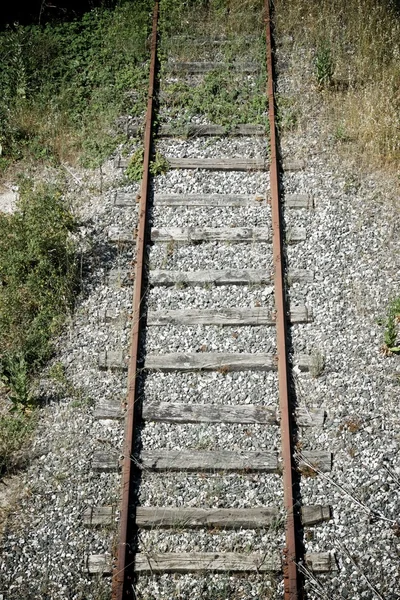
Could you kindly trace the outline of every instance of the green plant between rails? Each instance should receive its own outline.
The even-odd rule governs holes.
[[[175,125],[185,131],[185,126],[195,117],[204,117],[208,122],[224,126],[227,132],[236,125],[246,123],[264,125],[267,133],[269,125],[267,112],[265,44],[263,13],[264,4],[257,0],[252,0],[245,3],[234,0],[211,0],[198,3],[181,1],[164,0],[160,6],[161,49],[159,53],[161,64],[161,78],[166,80],[161,86],[162,118],[166,117],[176,120]],[[220,63],[221,67],[214,69],[195,79],[180,77],[179,81],[169,79],[170,71],[169,59],[176,61],[187,61]],[[258,67],[258,71],[249,75],[240,71],[242,63],[250,63]]]
[[[14,25],[0,32],[0,56],[2,67],[0,74],[0,168],[4,169],[18,159],[76,162],[80,160],[87,167],[97,166],[113,151],[121,139],[114,126],[117,117],[125,113],[135,116],[144,114],[147,99],[148,57],[147,37],[151,23],[152,0],[139,0],[134,3],[123,1],[113,9],[95,8],[74,21],[25,26]]]
[[[224,126],[227,132],[236,125],[244,123],[259,124],[263,125],[268,133],[267,98],[265,92],[265,73],[261,72],[256,79],[243,78],[243,74],[236,72],[232,69],[216,69],[205,74],[201,81],[195,86],[186,81],[182,81],[168,84],[164,87],[162,99],[169,116],[180,121],[183,125],[194,117],[201,116],[206,118],[209,122]]]
[[[30,389],[31,376],[50,356],[52,349],[52,337],[59,332],[65,316],[72,307],[77,281],[77,270],[74,246],[70,236],[75,228],[74,218],[63,200],[61,190],[51,185],[39,185],[35,187],[30,180],[23,180],[20,189],[20,197],[14,214],[0,214],[0,372],[3,383],[7,388],[8,398],[16,408],[26,409],[33,401]]]

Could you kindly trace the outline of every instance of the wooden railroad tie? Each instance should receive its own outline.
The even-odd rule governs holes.
[[[144,369],[171,372],[178,371],[182,372],[203,371],[218,371],[224,374],[234,371],[274,371],[278,368],[275,354],[265,353],[245,353],[203,352],[201,353],[183,353],[149,354],[145,357]],[[128,369],[128,356],[122,351],[107,351],[99,353],[98,364],[100,369],[123,370]],[[308,355],[298,355],[294,358],[294,362],[301,371],[309,371],[312,364],[312,357]]]
[[[263,307],[253,307],[249,308],[228,308],[206,309],[190,309],[155,311],[149,310],[147,313],[147,327],[162,326],[169,324],[192,326],[199,325],[228,326],[274,326],[276,322],[275,316],[275,312]],[[99,323],[110,322],[117,324],[125,325],[129,318],[130,312],[117,306],[98,311],[97,316]],[[292,323],[307,323],[313,321],[313,315],[311,310],[305,306],[295,306],[290,310],[289,321]]]
[[[156,286],[193,286],[216,285],[267,285],[273,283],[273,274],[268,272],[264,269],[230,269],[187,271],[179,271],[155,269],[150,272],[149,276],[151,285]],[[107,284],[113,287],[123,287],[132,284],[133,273],[125,269],[111,269],[107,276]],[[314,272],[306,270],[291,270],[288,274],[288,281],[291,283],[298,282],[304,284],[313,282]]]
[[[162,286],[185,285],[203,285],[207,284],[222,285],[264,285],[273,283],[273,274],[268,273],[265,269],[244,269],[214,270],[178,271],[155,269],[150,272],[150,284]],[[300,270],[291,270],[288,275],[288,279],[292,282],[308,283],[313,281],[314,275],[312,271]]]
[[[255,405],[227,405],[172,403],[168,402],[150,402],[144,404],[142,411],[142,417],[145,421],[179,423],[230,423],[253,424],[279,424],[279,413],[274,407]],[[124,416],[121,399],[116,398],[100,399],[95,408],[94,415],[95,419],[120,419]],[[322,427],[325,419],[325,410],[314,408],[298,408],[295,412],[296,423],[300,427]]]
[[[219,471],[256,472],[275,473],[280,471],[277,452],[261,452],[253,451],[239,453],[227,451],[170,450],[160,449],[161,450],[142,451],[139,457],[132,457],[133,462],[140,470],[154,472],[184,471],[213,472]],[[116,452],[96,451],[93,456],[92,463],[92,471],[103,472],[114,472],[119,470],[120,455]],[[321,472],[329,472],[332,467],[332,453],[324,451],[303,451],[304,461],[314,466]],[[299,471],[307,466],[305,462],[299,461]]]
[[[223,70],[232,70],[248,74],[257,73],[260,69],[260,65],[256,62],[235,62],[231,63],[213,62],[208,62],[204,61],[198,62],[175,62],[170,60],[165,64],[169,70],[174,73],[179,72],[185,72],[189,74],[201,74],[216,70],[220,71]]]
[[[161,124],[157,131],[157,137],[173,137],[178,138],[182,137],[186,138],[191,137],[214,137],[227,136],[231,137],[246,136],[257,136],[261,137],[266,135],[266,130],[263,125],[247,124],[239,124],[230,128],[214,124],[206,125],[190,124],[182,126],[171,124]],[[125,132],[127,136],[136,137],[143,135],[143,126],[127,122],[125,126]]]
[[[189,170],[204,169],[210,171],[243,171],[247,172],[260,171],[269,171],[269,163],[264,157],[254,158],[186,158],[180,158],[166,157],[170,169],[191,169]],[[296,171],[304,169],[305,165],[304,161],[298,160],[288,160],[283,163],[284,170],[289,171]],[[115,168],[126,168],[129,164],[129,158],[121,157],[116,157],[115,164]]]
[[[263,194],[246,195],[212,194],[155,194],[153,200],[154,206],[185,207],[191,208],[202,207],[235,207],[264,206],[269,205],[267,197]],[[313,200],[311,196],[307,194],[285,194],[283,198],[283,203],[287,208],[296,209],[308,209],[313,207]],[[114,205],[122,207],[137,206],[137,194],[124,192],[116,192],[114,196]]]
[[[151,233],[151,241],[160,243],[174,241],[184,243],[207,242],[259,242],[272,243],[272,231],[270,227],[242,227],[214,228],[208,227],[198,228],[152,228]],[[118,227],[110,227],[108,230],[108,237],[111,242],[118,243],[135,243],[135,237],[133,229],[122,229]],[[292,244],[304,241],[306,240],[306,230],[302,227],[294,227],[287,233],[287,243]]]
[[[247,554],[233,552],[217,553],[219,552],[199,553],[153,553],[149,554],[139,553],[135,555],[134,568],[135,573],[191,573],[202,572],[223,573],[227,572],[231,573],[250,572],[258,573],[277,572],[282,570],[281,558],[278,552],[273,552],[264,554],[254,553]],[[305,556],[306,566],[314,573],[325,573],[337,570],[334,558],[329,552],[310,553]],[[112,562],[110,554],[88,555],[85,560],[87,571],[93,575],[112,575]]]
[[[213,509],[175,507],[153,507],[137,506],[135,510],[135,523],[137,527],[145,529],[169,528],[174,529],[212,528],[233,529],[260,529],[274,526],[280,519],[279,508],[267,506],[254,508],[234,509],[217,508]],[[111,526],[116,518],[116,507],[112,505],[87,508],[83,516],[83,522],[86,527],[101,527]],[[327,505],[310,505],[301,507],[300,511],[302,526],[314,526],[331,519],[331,507]]]
[[[147,326],[161,326],[169,324],[193,326],[198,325],[233,326],[274,326],[276,322],[275,316],[275,312],[263,307],[255,307],[253,308],[197,309],[167,310],[161,311],[149,311],[147,317]],[[305,323],[312,321],[312,313],[307,307],[301,306],[297,306],[292,309],[290,315],[290,323]]]

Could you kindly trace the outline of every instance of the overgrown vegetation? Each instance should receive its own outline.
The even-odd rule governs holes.
[[[160,7],[160,18],[161,30],[164,36],[163,45],[164,50],[173,50],[177,58],[190,60],[195,59],[199,56],[199,47],[214,52],[215,48],[209,45],[210,40],[229,41],[228,47],[223,46],[223,52],[237,57],[239,48],[245,50],[243,58],[248,59],[251,52],[258,53],[257,44],[250,48],[249,39],[245,40],[245,36],[260,36],[264,30],[264,0],[162,0]],[[191,40],[196,40],[195,44],[191,44]]]
[[[51,336],[58,332],[65,314],[71,307],[76,279],[76,268],[73,244],[69,236],[75,226],[72,214],[62,199],[61,190],[54,186],[42,184],[35,187],[29,179],[21,182],[19,203],[14,214],[0,214],[0,362],[3,376],[23,404],[28,400],[23,374],[41,365],[49,356],[51,347],[50,342]]]
[[[50,355],[52,350],[52,337],[59,332],[66,314],[72,306],[77,274],[74,246],[70,236],[75,226],[73,216],[63,200],[61,190],[54,186],[45,184],[34,187],[30,180],[22,180],[20,187],[20,197],[14,214],[0,214],[0,372],[4,411],[0,419],[0,470],[10,465],[11,455],[23,445],[31,429],[32,419],[30,414],[35,405],[31,390],[32,376]]]
[[[221,68],[215,69],[196,79],[180,77],[178,82],[171,78],[163,84],[161,99],[167,111],[168,117],[173,117],[182,128],[195,117],[203,117],[209,122],[225,126],[227,130],[238,123],[253,123],[268,126],[266,88],[265,44],[263,25],[263,3],[258,0],[250,0],[246,2],[219,0],[204,0],[200,2],[164,0],[161,4],[161,27],[162,33],[160,54],[163,79],[169,78],[171,73],[167,60],[180,61],[215,61],[225,65]],[[254,63],[261,68],[256,74],[247,75],[237,70],[241,63]]]
[[[4,169],[15,160],[25,158],[37,160],[68,161],[73,162],[79,159],[86,166],[98,166],[114,149],[119,140],[114,130],[114,123],[117,116],[128,113],[139,117],[145,110],[147,87],[147,65],[148,50],[146,44],[152,6],[152,0],[123,1],[113,10],[98,8],[87,13],[79,20],[45,25],[13,26],[0,33],[0,58],[2,67],[0,73],[0,167]]]
[[[371,164],[397,164],[400,158],[400,18],[397,3],[392,0],[349,0],[345,3],[340,0],[278,0],[275,5],[275,10],[278,39],[292,39],[294,45],[291,55],[294,62],[300,49],[308,52],[314,69],[314,81],[321,93],[321,101],[327,107],[327,118],[332,132],[338,133],[339,141],[356,143],[358,153]],[[303,118],[307,119],[308,104],[303,109]]]
[[[243,74],[230,69],[216,69],[204,75],[195,87],[189,82],[183,80],[165,85],[163,99],[168,109],[169,116],[177,119],[183,124],[196,116],[202,116],[212,123],[219,124],[226,127],[228,132],[230,127],[242,123],[248,123],[261,124],[268,128],[267,107],[267,100],[265,92],[265,73],[258,76],[256,82],[251,78],[244,78]],[[182,112],[184,106],[184,117]]]

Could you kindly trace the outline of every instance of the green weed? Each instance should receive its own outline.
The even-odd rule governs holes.
[[[350,141],[350,136],[349,136],[343,123],[338,123],[334,131],[333,136],[335,141],[339,143],[344,143]]]
[[[32,405],[33,396],[30,387],[29,366],[23,354],[5,354],[2,359],[1,370],[1,378],[8,388],[8,397],[12,402],[14,409],[23,410]]]
[[[60,385],[65,386],[67,382],[66,372],[63,363],[58,361],[51,366],[48,370],[47,374],[48,378],[52,380],[56,383]]]
[[[149,167],[150,173],[154,176],[165,174],[169,170],[170,166],[168,160],[160,153],[156,151],[155,155],[152,160],[150,164],[150,169]]]
[[[138,148],[133,154],[130,159],[127,167],[125,173],[125,175],[129,181],[137,181],[137,182],[141,181],[143,174],[143,168],[144,152],[143,148]]]
[[[384,333],[384,343],[386,350],[392,353],[400,353],[400,346],[395,342],[398,342],[399,332],[398,325],[400,317],[400,297],[395,299],[390,303],[388,311],[387,316]]]
[[[322,88],[331,86],[333,82],[333,78],[334,68],[332,54],[330,44],[326,41],[322,41],[319,45],[317,49],[315,60],[315,73],[318,85]]]
[[[282,95],[277,95],[277,123],[280,130],[287,131],[293,130],[296,127],[298,118],[294,100],[290,97],[286,97]]]

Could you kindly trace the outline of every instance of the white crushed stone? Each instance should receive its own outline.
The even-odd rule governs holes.
[[[167,269],[185,271],[193,271],[205,269],[234,269],[257,268],[264,269],[268,272],[272,273],[272,249],[271,244],[260,242],[248,243],[206,242],[201,244],[191,245],[174,243],[170,245],[164,244],[154,244],[150,256],[150,269]]]
[[[158,228],[179,227],[212,227],[216,228],[221,227],[225,228],[232,227],[248,227],[250,222],[252,227],[271,227],[271,211],[270,206],[263,203],[259,206],[235,207],[179,207],[155,206],[153,210],[153,220],[157,225]]]
[[[199,403],[222,404],[236,405],[241,404],[253,404],[255,397],[260,405],[269,406],[275,406],[278,390],[277,372],[229,372],[225,374],[217,372],[210,372],[206,373],[149,373],[145,379],[145,393],[149,403],[157,400],[161,402],[179,402],[184,398],[187,404]]]

